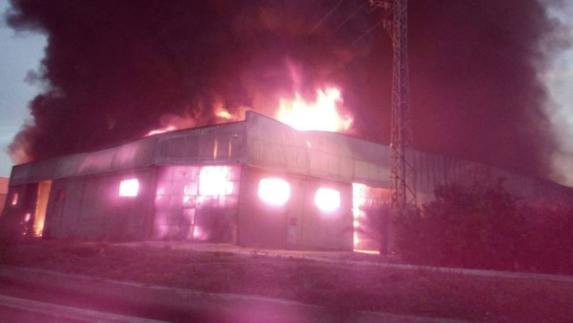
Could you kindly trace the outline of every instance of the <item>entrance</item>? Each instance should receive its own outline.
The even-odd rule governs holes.
[[[42,237],[43,233],[46,216],[46,213],[52,184],[52,180],[46,180],[38,183],[37,191],[37,195],[35,207],[33,226],[33,235],[36,237]]]
[[[387,216],[384,211],[388,209],[385,201],[389,201],[390,193],[389,189],[372,187],[362,184],[352,183],[353,206],[352,210],[353,216],[353,248],[355,252],[371,253],[376,254],[380,253],[381,246],[387,241],[388,223],[386,222]]]

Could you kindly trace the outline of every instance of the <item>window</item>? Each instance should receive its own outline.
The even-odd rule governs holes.
[[[264,178],[259,181],[258,191],[258,195],[261,200],[270,205],[278,207],[283,206],[287,203],[290,198],[291,191],[290,184],[286,181],[282,179],[278,178]]]
[[[15,191],[12,195],[11,204],[11,206],[17,206],[18,204],[19,198],[19,194],[16,192]]]
[[[323,212],[332,212],[340,208],[341,204],[341,197],[340,192],[334,189],[321,187],[317,190],[314,201],[316,206]]]
[[[234,185],[231,179],[231,167],[227,166],[205,166],[201,168],[199,176],[199,194],[203,196],[220,196],[231,195],[233,192]]]
[[[121,181],[119,189],[119,196],[126,197],[135,197],[138,195],[139,189],[139,183],[138,179],[126,179]]]

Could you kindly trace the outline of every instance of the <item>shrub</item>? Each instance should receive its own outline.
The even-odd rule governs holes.
[[[396,246],[403,259],[407,262],[419,264],[457,267],[514,270],[528,270],[550,272],[573,272],[573,212],[565,210],[523,206],[509,193],[504,189],[501,181],[493,185],[481,184],[477,183],[469,186],[457,185],[450,185],[437,188],[435,192],[435,200],[418,209],[396,219]]]

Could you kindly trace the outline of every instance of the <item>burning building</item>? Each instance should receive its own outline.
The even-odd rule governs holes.
[[[320,131],[300,131],[275,120],[253,112],[247,112],[245,120],[158,134],[104,150],[76,154],[15,166],[11,174],[7,205],[3,215],[18,218],[26,227],[26,234],[51,239],[114,240],[173,240],[217,242],[267,248],[353,250],[379,250],[386,228],[381,216],[389,200],[390,178],[389,147],[340,133]],[[443,156],[413,151],[409,157],[417,171],[415,181],[420,202],[430,200],[436,185],[464,181],[503,177],[509,190],[520,197],[531,200],[562,201],[571,200],[572,190],[551,182],[521,176],[489,166]]]

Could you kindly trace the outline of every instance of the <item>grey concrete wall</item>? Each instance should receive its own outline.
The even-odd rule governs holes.
[[[244,167],[241,174],[241,188],[239,200],[238,231],[238,243],[244,246],[268,248],[311,249],[352,250],[352,234],[351,191],[350,184],[341,183],[251,167]],[[285,206],[281,207],[270,206],[259,199],[258,192],[259,180],[268,177],[277,177],[287,180],[291,186],[291,197]],[[314,194],[319,187],[328,187],[341,191],[342,204],[339,210],[328,214],[321,213],[314,204]]]
[[[283,173],[275,173],[250,167],[242,167],[241,174],[238,210],[238,230],[237,241],[239,245],[246,246],[266,248],[287,248],[287,216],[291,211],[290,206],[295,204],[289,204],[284,207],[270,207],[260,201],[258,197],[258,182],[262,177],[271,176],[275,176],[283,178],[288,177]]]
[[[112,172],[123,171],[151,166],[154,162],[154,157],[157,137],[149,137],[115,147],[98,151],[67,155],[62,157],[14,166],[11,173],[10,184],[12,186],[27,183],[34,183],[44,180],[93,175]]]
[[[87,240],[139,240],[149,238],[154,210],[153,203],[155,195],[155,168],[149,168],[141,170],[93,176],[76,177],[54,181],[49,200],[44,233],[44,237],[62,239],[67,238]],[[137,178],[140,184],[139,191],[137,197],[119,197],[119,187],[121,179]]]
[[[301,234],[298,243],[298,248],[309,249],[353,250],[353,245],[352,241],[353,232],[352,199],[352,191],[351,184],[335,182],[312,178],[306,178],[301,184],[301,188],[303,189],[302,200],[304,212],[302,217]],[[339,209],[331,212],[325,212],[320,210],[315,204],[315,193],[320,187],[324,187],[338,190],[341,194],[341,205]]]
[[[211,164],[219,162],[224,163],[241,161],[243,154],[244,122],[238,122],[206,127],[170,132],[144,138],[103,150],[67,155],[62,157],[14,166],[11,173],[10,182],[12,186],[28,183],[33,183],[49,179],[58,179],[123,171],[148,167],[155,165],[170,165],[179,164],[183,165],[196,164],[204,162]]]

